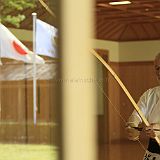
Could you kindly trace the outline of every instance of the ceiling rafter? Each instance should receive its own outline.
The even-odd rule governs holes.
[[[131,24],[130,27],[131,28],[133,32],[136,36],[138,39],[139,41],[140,39],[139,34],[138,33],[136,29],[135,31],[135,29]]]
[[[157,33],[160,38],[160,32],[158,32],[158,30],[153,22],[153,27]]]
[[[111,30],[108,34],[109,39],[111,37],[116,33],[123,28],[124,28],[124,24],[121,24],[118,26],[113,30]]]
[[[129,26],[130,25],[126,25],[122,31],[119,37],[119,41],[123,40],[122,39],[122,37],[124,33],[127,29]]]

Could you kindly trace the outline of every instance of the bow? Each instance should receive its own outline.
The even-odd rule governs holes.
[[[103,64],[115,79],[123,90],[131,102],[134,108],[137,112],[146,126],[149,126],[149,123],[143,114],[142,111],[141,111],[136,103],[129,92],[120,79],[117,75],[112,69],[106,62],[96,51],[92,49],[90,52]],[[160,140],[156,135],[155,139],[160,146]]]

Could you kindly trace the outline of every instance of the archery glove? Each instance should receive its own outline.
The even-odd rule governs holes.
[[[127,136],[129,140],[133,140],[134,141],[139,140],[140,133],[141,132],[136,129],[132,127],[136,127],[132,125],[129,125],[125,128]]]

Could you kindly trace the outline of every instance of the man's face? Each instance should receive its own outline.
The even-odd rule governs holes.
[[[158,56],[155,60],[154,64],[155,70],[158,80],[160,80],[160,56]]]

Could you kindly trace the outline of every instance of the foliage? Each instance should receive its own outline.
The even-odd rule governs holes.
[[[20,25],[20,21],[21,22],[25,19],[25,15],[21,12],[28,8],[32,8],[36,7],[36,0],[0,0],[0,22],[4,23],[2,24],[9,23],[17,27],[21,26]]]

